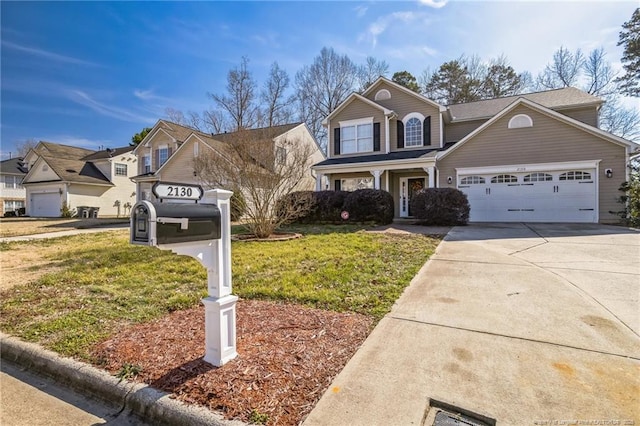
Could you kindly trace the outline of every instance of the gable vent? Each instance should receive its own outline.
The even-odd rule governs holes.
[[[391,99],[391,93],[386,89],[380,89],[375,95],[374,99],[377,101],[382,100],[386,100]]]
[[[525,114],[518,114],[511,118],[508,124],[509,129],[529,127],[533,127],[533,122],[531,118],[527,115]]]

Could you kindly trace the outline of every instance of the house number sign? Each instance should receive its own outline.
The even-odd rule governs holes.
[[[203,195],[203,189],[198,185],[183,184],[179,183],[158,182],[153,186],[152,190],[155,196],[160,199],[173,199],[196,200],[200,200]]]

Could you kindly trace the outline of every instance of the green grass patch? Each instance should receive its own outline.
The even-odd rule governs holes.
[[[48,248],[46,257],[57,263],[58,271],[44,275],[34,283],[16,286],[4,292],[0,304],[0,328],[4,332],[41,344],[64,355],[88,359],[91,347],[128,324],[144,322],[163,316],[169,312],[195,306],[206,293],[206,271],[196,260],[153,248],[129,245],[128,234],[80,234],[53,240],[30,241],[31,246]],[[418,235],[398,235],[357,232],[359,228],[297,227],[295,231],[305,233],[305,238],[281,242],[232,242],[233,291],[241,297],[298,303],[330,310],[359,312],[379,319],[387,312],[415,274],[433,252],[440,240]],[[1,244],[1,249],[10,251],[22,242]],[[52,244],[59,245],[51,251]]]

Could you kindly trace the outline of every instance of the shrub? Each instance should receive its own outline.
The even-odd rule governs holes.
[[[349,213],[349,220],[356,222],[375,222],[381,224],[387,224],[393,222],[394,210],[394,204],[392,195],[388,192],[383,190],[367,189],[360,189],[348,194],[345,199],[343,209]]]
[[[297,191],[285,195],[278,200],[276,206],[276,214],[283,223],[290,223],[294,222],[301,223],[307,223],[312,220],[311,217],[313,211],[316,203],[313,191]]]
[[[640,227],[640,165],[636,162],[632,162],[629,166],[630,169],[629,180],[622,183],[618,189],[624,193],[616,200],[623,205],[622,210],[616,212],[610,211],[611,214],[616,214],[621,218],[624,225],[634,227]]]
[[[245,214],[246,210],[246,202],[244,196],[240,190],[235,190],[232,195],[230,199],[230,221],[236,222],[241,219],[241,217]]]
[[[427,225],[437,225],[446,226],[467,224],[469,217],[470,207],[466,195],[457,189],[451,188],[428,188],[419,191],[412,197],[411,204],[412,213],[418,220],[420,224]]]
[[[65,200],[62,204],[61,211],[61,217],[66,218],[72,218],[74,215],[74,213],[69,206]]]
[[[341,215],[345,200],[349,192],[345,191],[321,191],[319,192],[314,192],[315,204],[309,215],[309,221],[316,222],[327,222],[331,223],[342,222]]]

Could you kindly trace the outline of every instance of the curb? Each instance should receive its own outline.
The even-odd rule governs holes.
[[[26,342],[0,332],[0,357],[19,366],[47,376],[78,391],[89,394],[102,400],[130,411],[145,421],[155,425],[232,426],[246,425],[242,422],[225,420],[222,416],[203,407],[187,405],[170,397],[169,393],[163,392],[148,386],[119,379],[90,365],[71,359],[62,357],[35,344]]]

